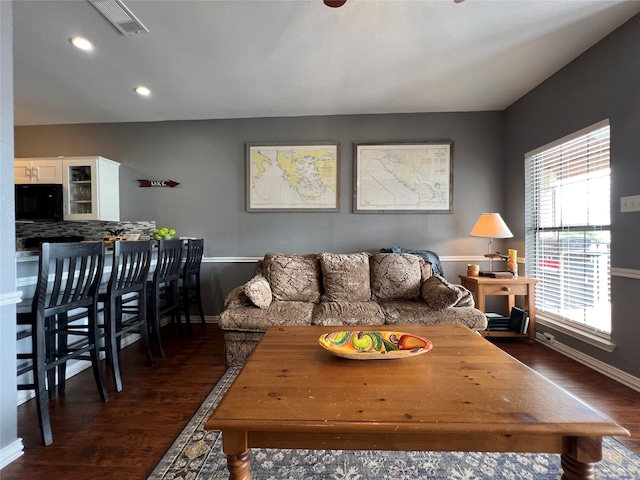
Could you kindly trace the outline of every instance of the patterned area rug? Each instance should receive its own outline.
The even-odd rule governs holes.
[[[251,473],[255,480],[299,479],[310,480],[436,479],[459,480],[498,479],[529,479],[533,480],[560,479],[560,455],[540,454],[437,452],[403,452],[251,449]],[[151,474],[146,480],[227,480],[226,457],[222,451],[221,432],[204,430],[204,424],[239,372],[238,366],[228,369]],[[613,438],[604,438],[604,459],[595,466],[595,478],[600,480],[640,479],[640,456]]]

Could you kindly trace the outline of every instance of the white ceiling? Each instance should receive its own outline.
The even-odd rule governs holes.
[[[195,1],[176,0],[124,1],[150,32],[138,35],[122,35],[87,0],[14,0],[14,71],[15,125],[24,125],[350,114],[502,110],[640,11],[640,1],[596,0],[467,0],[460,4],[450,0],[349,0],[342,8],[328,8],[321,0]],[[96,50],[89,55],[71,46],[69,37],[83,35],[93,42]],[[141,98],[132,91],[140,83],[152,89],[152,97]]]

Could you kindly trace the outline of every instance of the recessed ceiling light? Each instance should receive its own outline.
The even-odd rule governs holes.
[[[152,93],[151,92],[147,87],[143,86],[139,86],[134,89],[137,94],[144,96],[148,96]]]
[[[93,44],[90,41],[83,37],[76,36],[71,38],[70,41],[73,45],[82,50],[87,51],[92,51],[94,48]]]

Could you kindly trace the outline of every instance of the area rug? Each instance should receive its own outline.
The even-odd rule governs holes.
[[[251,472],[254,480],[373,480],[392,479],[396,480],[423,479],[461,480],[502,479],[557,480],[561,477],[560,455],[542,454],[440,452],[409,452],[318,450],[251,449]],[[226,457],[222,451],[221,431],[204,431],[204,424],[239,372],[239,366],[228,369],[147,479],[152,480],[227,480]],[[640,456],[615,439],[604,438],[604,458],[595,466],[595,479],[600,480],[640,479]]]

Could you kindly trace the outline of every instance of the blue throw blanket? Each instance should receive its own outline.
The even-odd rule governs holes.
[[[402,253],[413,254],[421,256],[424,260],[431,264],[433,272],[434,273],[441,276],[444,276],[444,274],[440,260],[438,254],[432,251],[426,250],[413,250],[400,247],[394,246],[390,248],[384,248],[379,251],[382,253]]]

